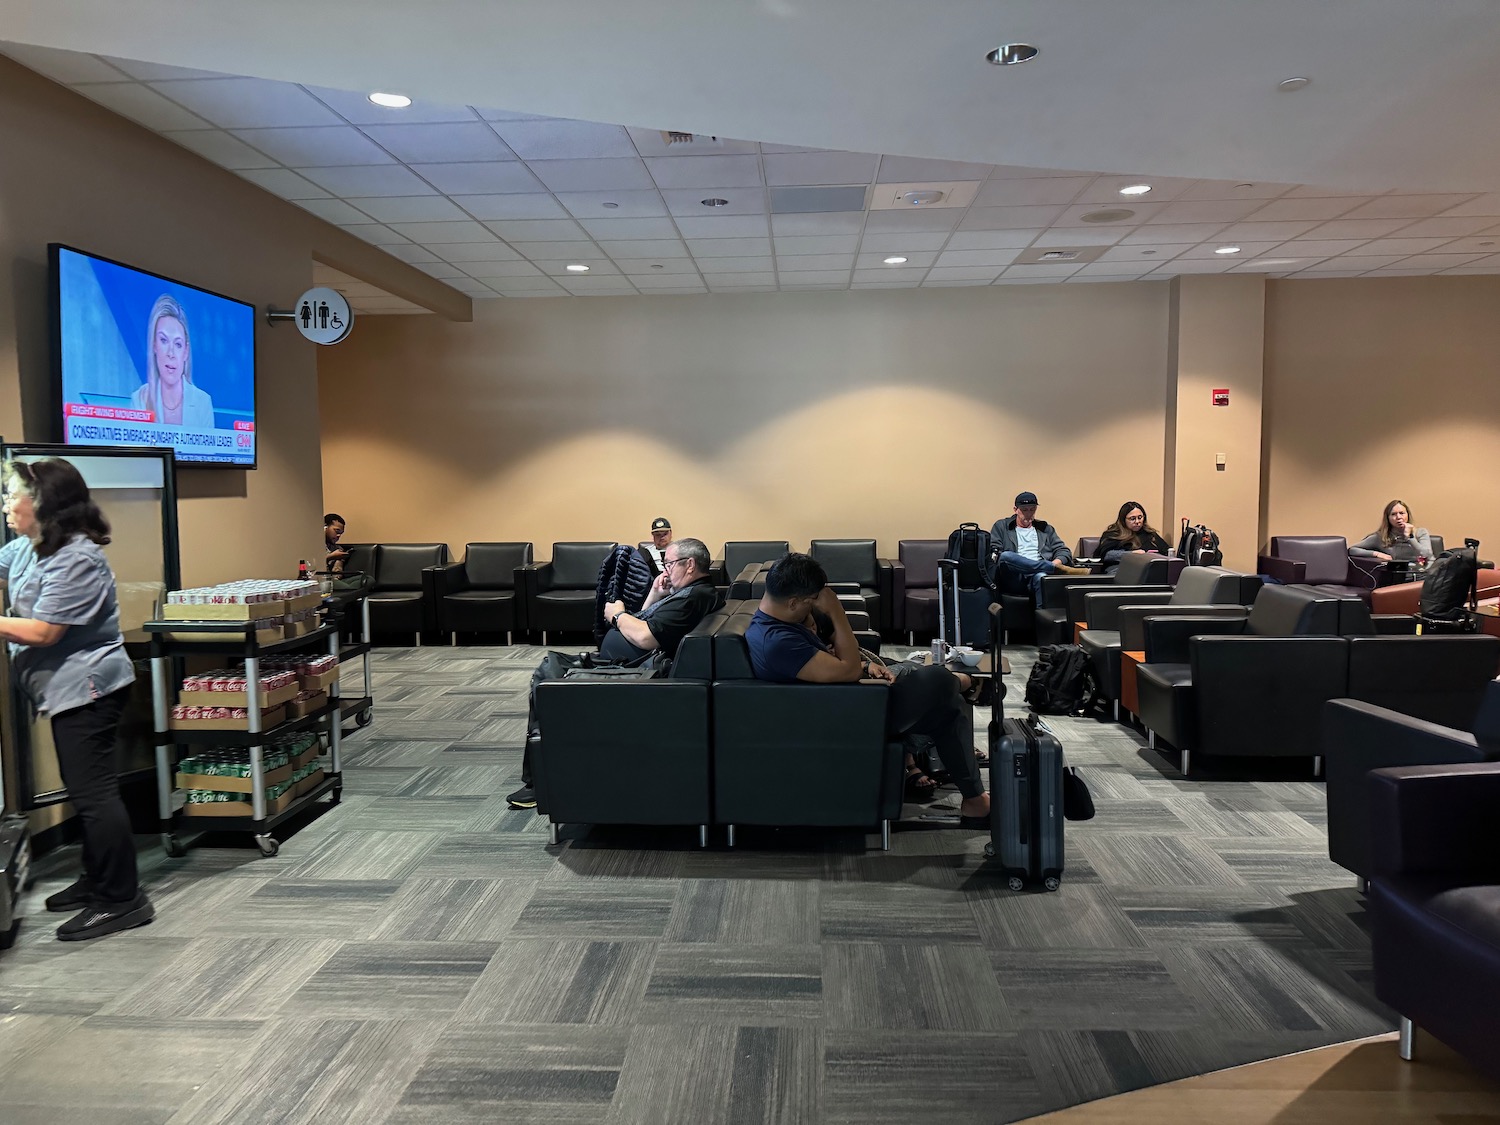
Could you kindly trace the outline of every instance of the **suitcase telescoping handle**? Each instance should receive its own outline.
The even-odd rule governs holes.
[[[958,572],[959,564],[956,560],[942,559],[937,562],[940,627],[940,638],[946,643],[947,637],[945,609],[946,605],[944,576],[945,572],[951,581],[952,597],[952,607],[954,626],[954,647],[962,646],[961,621],[959,602],[959,579]]]

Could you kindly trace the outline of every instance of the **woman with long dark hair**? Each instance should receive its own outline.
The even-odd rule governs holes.
[[[7,581],[11,615],[0,618],[0,638],[9,643],[12,673],[40,716],[50,718],[60,771],[83,832],[83,874],[75,883],[45,900],[48,911],[80,911],[56,931],[61,940],[85,940],[145,924],[153,919],[154,909],[140,888],[129,817],[119,791],[115,753],[117,729],[135,675],[121,636],[114,577],[101,547],[110,542],[109,527],[76,467],[63,459],[49,458],[29,463],[12,461],[2,469],[6,523],[18,536],[0,549],[0,580]]]
[[[1123,554],[1135,552],[1153,552],[1165,555],[1169,549],[1168,544],[1149,523],[1144,507],[1136,501],[1126,501],[1120,508],[1115,522],[1102,532],[1098,550],[1109,571],[1116,568]]]

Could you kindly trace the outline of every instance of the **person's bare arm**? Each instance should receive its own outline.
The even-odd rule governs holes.
[[[825,586],[814,605],[828,615],[833,625],[833,653],[818,652],[798,672],[798,680],[815,683],[846,683],[861,680],[865,670],[858,643],[842,606],[833,590]]]
[[[664,572],[653,581],[642,606],[643,610],[659,601],[672,592],[668,582],[668,575]]]
[[[0,617],[0,639],[32,647],[49,647],[60,641],[70,626],[51,623],[32,618]]]
[[[625,639],[637,648],[646,651],[654,651],[660,646],[647,622],[628,613],[623,613],[616,618],[615,625]]]

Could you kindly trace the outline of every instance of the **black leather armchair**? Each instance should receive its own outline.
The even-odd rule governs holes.
[[[592,634],[595,624],[595,597],[600,568],[605,558],[616,546],[615,542],[592,541],[588,542],[554,542],[550,562],[525,568],[520,572],[526,585],[524,613],[528,631],[541,634],[541,641],[545,646],[547,631]]]
[[[721,557],[711,562],[715,585],[726,587],[748,566],[753,563],[773,562],[791,551],[789,541],[726,541]]]
[[[1109,574],[1069,575],[1049,575],[1042,579],[1042,603],[1034,610],[1037,644],[1072,644],[1075,622],[1082,621],[1083,593],[1088,590],[1108,588],[1169,591],[1174,580],[1184,567],[1182,561],[1156,555],[1133,554],[1123,557],[1117,569]]]
[[[744,635],[754,609],[753,603],[730,617],[715,634],[715,677],[712,708],[714,821],[728,825],[731,846],[736,825],[882,827],[882,846],[889,848],[889,823],[900,816],[903,794],[902,743],[885,740],[887,685],[875,683],[818,685],[769,683],[754,679]],[[789,770],[798,781],[788,785]]]
[[[1468,713],[1441,722],[1415,717],[1365,699],[1339,698],[1323,706],[1321,731],[1327,781],[1329,858],[1364,880],[1373,877],[1376,842],[1371,824],[1371,771],[1389,767],[1470,764],[1500,761],[1500,683],[1491,681],[1469,686],[1468,700],[1450,703],[1456,711]],[[1427,640],[1496,641],[1493,637],[1446,637]]]
[[[524,595],[519,586],[520,571],[533,563],[533,548],[530,542],[479,542],[467,544],[463,562],[436,568],[434,578],[436,585],[439,628],[457,645],[460,633],[504,633],[509,645],[513,633],[526,631]]]
[[[1500,821],[1494,814],[1500,802],[1500,764],[1382,769],[1371,775],[1371,812],[1378,840],[1369,899],[1375,995],[1401,1015],[1399,1054],[1411,1060],[1415,1027],[1420,1027],[1458,1052],[1491,1078],[1500,1079],[1500,1041],[1495,1016],[1500,1009]]]
[[[367,598],[372,634],[378,637],[393,634],[412,634],[420,645],[422,633],[434,634],[438,631],[435,583],[429,569],[448,563],[447,544],[436,543],[382,544],[376,546],[370,591]]]
[[[937,581],[937,563],[946,555],[947,541],[938,539],[909,539],[898,542],[898,557],[892,568],[892,594],[893,630],[910,634],[909,643],[915,645],[917,632],[936,635],[939,621]]]
[[[810,546],[810,555],[821,564],[827,574],[829,585],[843,593],[857,593],[862,597],[874,628],[881,633],[891,629],[891,565],[889,560],[877,558],[875,539],[814,539]]]
[[[1340,536],[1277,536],[1271,538],[1268,554],[1258,556],[1258,572],[1285,584],[1302,584],[1320,587],[1342,596],[1357,597],[1368,605],[1371,591],[1378,583],[1378,573],[1384,566],[1380,561],[1371,559],[1351,559],[1348,554],[1347,538]]]

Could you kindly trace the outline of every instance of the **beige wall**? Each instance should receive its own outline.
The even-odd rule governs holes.
[[[1162,497],[1168,285],[1126,284],[480,302],[473,324],[451,324],[429,317],[376,317],[320,356],[325,498],[349,520],[351,541],[448,541],[530,539],[545,559],[554,540],[590,538],[642,539],[656,514],[718,550],[725,538],[788,538],[803,547],[814,536],[875,536],[891,555],[899,538],[943,537],[960,522],[1008,516],[1016,491],[1031,487],[1068,541],[1100,531],[1127,497],[1159,513]]]
[[[1490,557],[1500,552],[1500,518],[1493,472],[1500,461],[1500,276],[1283,281],[1268,283],[1266,350],[1267,430],[1265,534],[1343,533],[1354,540],[1376,529],[1385,502],[1398,497],[1410,505],[1418,523],[1456,543],[1466,534],[1482,539]]]

